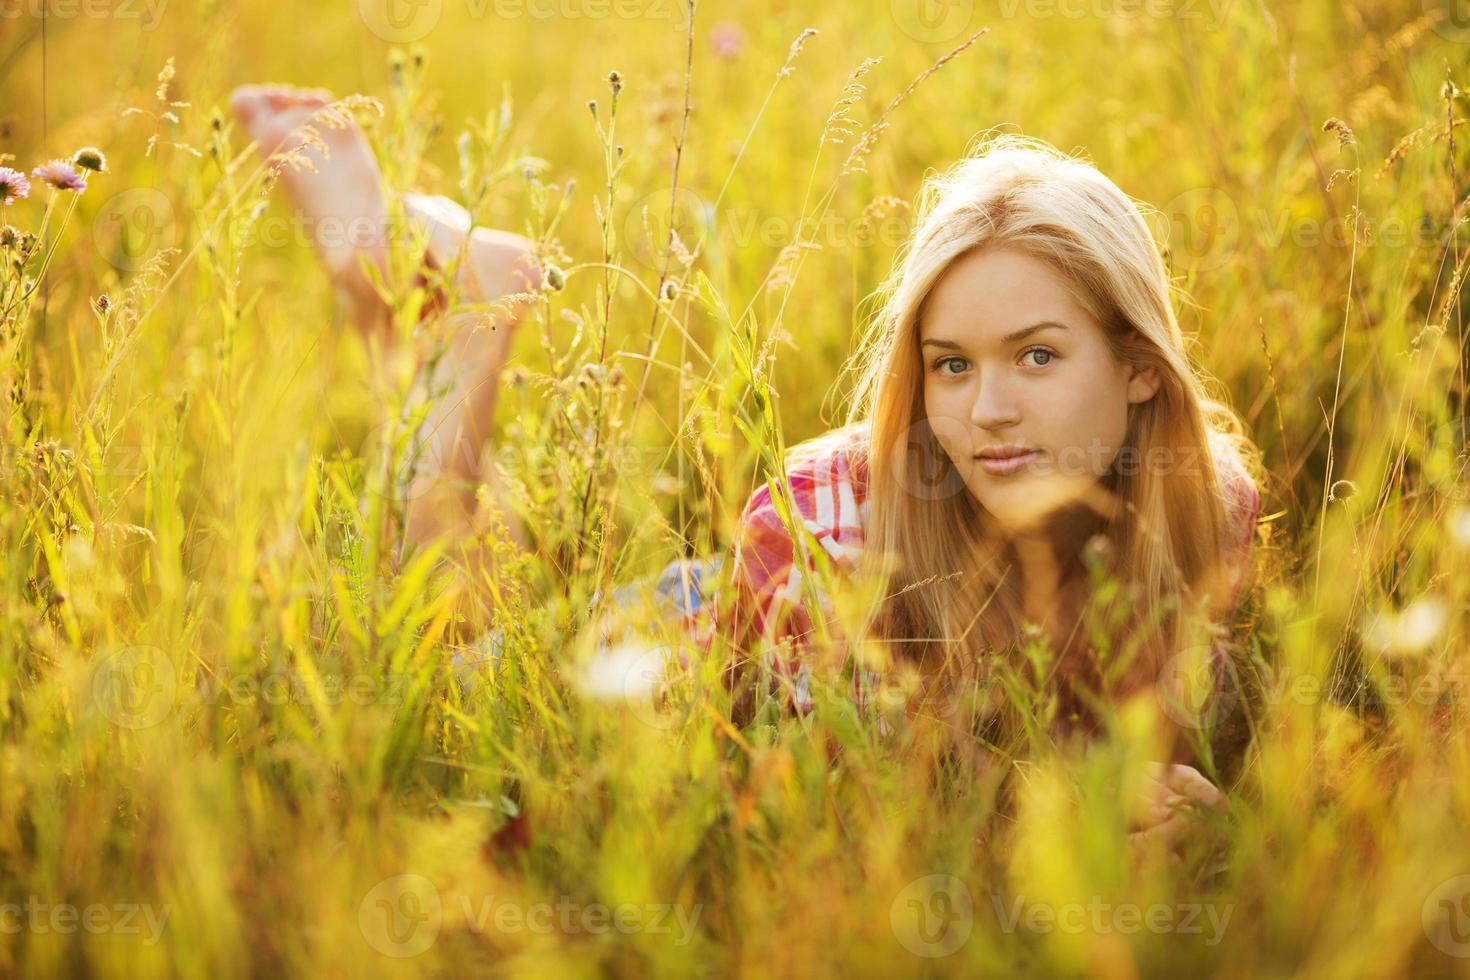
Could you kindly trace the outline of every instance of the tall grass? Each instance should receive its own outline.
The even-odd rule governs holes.
[[[33,257],[4,253],[0,660],[0,892],[0,974],[101,975],[750,974],[1463,975],[1469,960],[1470,769],[1465,630],[1470,538],[1466,461],[1465,218],[1465,34],[1448,15],[1413,2],[1304,0],[1129,14],[1127,5],[988,4],[942,38],[902,4],[704,8],[643,5],[643,16],[495,16],[450,3],[419,49],[390,49],[346,6],[277,10],[224,3],[168,7],[149,31],[116,16],[48,18],[44,40],[33,16],[1,40],[9,165],[26,168],[91,143],[109,158],[81,196],[36,185],[0,219],[39,236]],[[879,711],[855,712],[843,656],[817,658],[814,713],[795,718],[768,688],[749,722],[735,715],[724,669],[770,652],[715,643],[662,691],[645,689],[652,651],[681,641],[651,596],[616,610],[606,597],[679,556],[721,554],[751,488],[780,475],[783,449],[839,421],[838,371],[904,232],[920,178],[1000,123],[1089,154],[1128,192],[1153,204],[1196,354],[1246,418],[1268,470],[1254,587],[1240,613],[1230,725],[1199,734],[1228,810],[1202,822],[1179,854],[1128,845],[1123,784],[1156,749],[1168,696],[1114,705],[1099,739],[992,747],[900,706],[914,679],[876,655]],[[231,86],[256,79],[330,85],[369,132],[391,186],[453,195],[483,224],[526,232],[565,276],[522,322],[498,410],[496,460],[532,547],[518,552],[495,535],[404,550],[399,489],[417,360],[442,354],[442,327],[399,267],[391,335],[371,340],[338,315],[305,236],[223,106]],[[837,615],[858,617],[869,594],[839,594]],[[1044,718],[1047,692],[1011,688]]]

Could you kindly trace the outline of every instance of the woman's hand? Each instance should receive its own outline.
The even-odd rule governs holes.
[[[1221,809],[1224,805],[1224,796],[1205,776],[1191,766],[1179,764],[1147,763],[1127,791],[1132,795],[1127,803],[1131,829],[1129,841],[1138,847],[1147,846],[1152,840],[1161,839],[1171,850],[1185,839],[1196,821],[1189,811],[1193,808]]]

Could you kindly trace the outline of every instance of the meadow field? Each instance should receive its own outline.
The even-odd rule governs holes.
[[[221,0],[0,0],[0,165],[23,173],[94,147],[80,192],[29,176],[29,195],[0,203],[0,541],[0,976],[1325,976],[1470,976],[1470,484],[1467,480],[1466,206],[1470,204],[1470,25],[1459,5],[1416,0],[750,0],[341,0],[283,5]],[[914,677],[862,643],[850,650],[884,678],[872,715],[854,711],[839,650],[816,660],[813,713],[799,718],[768,693],[742,718],[723,679],[731,658],[762,658],[722,640],[664,684],[653,669],[680,634],[648,596],[613,609],[605,597],[681,558],[724,554],[742,505],[790,446],[844,421],[849,378],[842,371],[911,225],[920,182],[997,127],[1082,152],[1150,211],[1197,359],[1245,421],[1266,473],[1250,590],[1236,618],[1230,710],[1190,716],[1186,687],[1163,686],[1110,708],[1106,733],[1082,746],[1031,730],[1015,744],[987,745],[902,710]],[[368,336],[343,317],[297,215],[228,111],[230,91],[252,81],[328,87],[369,134],[390,189],[449,195],[483,224],[526,234],[558,273],[519,326],[496,412],[495,460],[531,545],[519,552],[495,534],[403,549],[401,475],[416,363],[441,341],[409,276],[395,276],[392,331]],[[1202,769],[1228,797],[1178,851],[1130,845],[1121,785],[1179,719],[1193,719]],[[1045,690],[1009,689],[1037,719],[1051,711]],[[496,554],[493,578],[468,556],[479,546]],[[855,617],[869,597],[853,591],[837,610]]]

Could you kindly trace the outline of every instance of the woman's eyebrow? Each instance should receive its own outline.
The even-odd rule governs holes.
[[[1055,321],[1040,321],[1030,326],[1022,328],[1004,336],[1001,341],[1008,344],[1016,342],[1042,330],[1051,328],[1065,330],[1069,329],[1068,325]],[[931,338],[921,339],[921,346],[932,346],[941,348],[959,350],[963,346],[954,341]]]

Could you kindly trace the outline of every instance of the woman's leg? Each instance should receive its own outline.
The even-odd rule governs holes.
[[[386,274],[389,249],[394,243],[379,168],[363,133],[355,124],[333,129],[320,112],[333,100],[327,91],[271,85],[240,87],[231,96],[231,110],[264,156],[294,150],[315,169],[286,166],[279,177],[308,231],[329,276],[350,317],[365,330],[387,332],[390,312],[361,265],[364,259]],[[418,397],[441,390],[419,435],[425,448],[423,469],[411,480],[406,508],[405,544],[417,547],[442,536],[460,537],[477,529],[475,487],[485,482],[498,503],[494,467],[485,464],[482,453],[488,439],[501,370],[507,359],[513,329],[525,309],[524,299],[476,312],[451,313],[447,325],[448,351],[421,382]],[[447,198],[408,194],[402,204],[413,227],[426,234],[429,260],[442,269],[457,264],[456,281],[465,301],[489,305],[507,295],[538,290],[543,279],[529,239],[484,227],[471,230],[468,213]],[[508,507],[499,508],[513,538],[523,544],[521,531]],[[320,142],[303,140],[306,125],[316,129]]]

